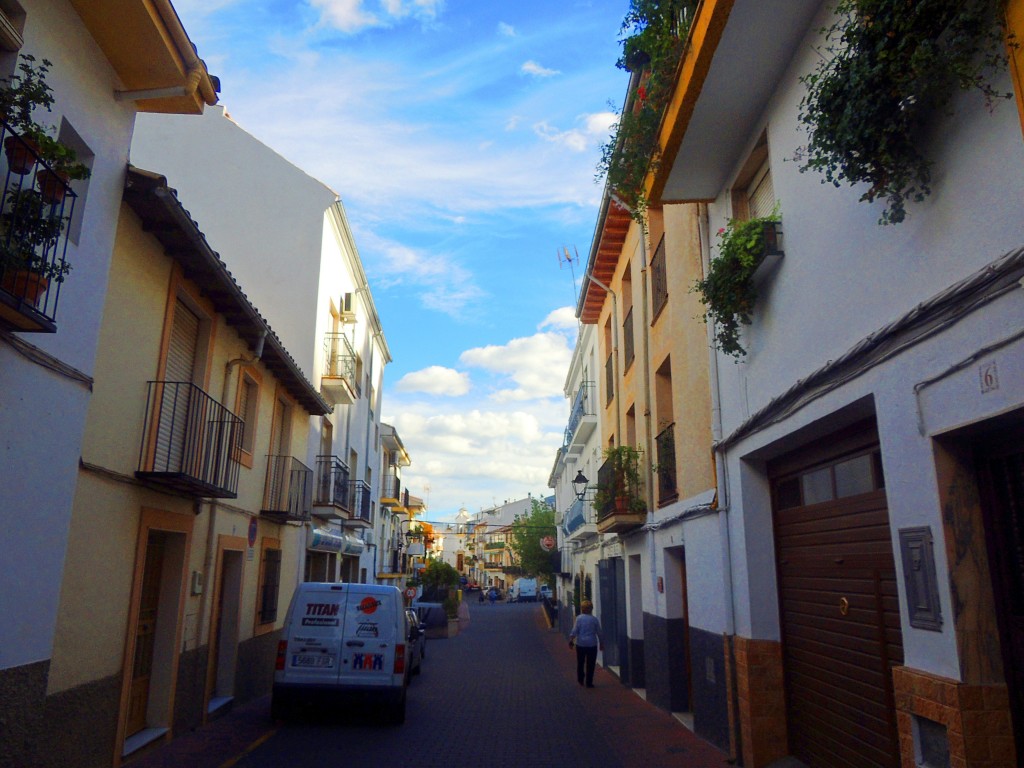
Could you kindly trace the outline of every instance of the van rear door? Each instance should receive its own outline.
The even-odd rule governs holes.
[[[347,597],[347,584],[300,584],[295,594],[288,623],[287,654],[285,661],[286,680],[290,683],[317,684],[336,684],[339,678],[341,665],[341,644]]]
[[[404,610],[399,612],[397,589],[386,590],[376,585],[351,584],[345,613],[344,634],[341,650],[341,684],[359,687],[378,687],[395,686],[395,660],[396,648],[401,644],[404,656],[405,638],[398,636],[400,626],[405,626]],[[404,662],[400,666],[402,676],[404,672]]]

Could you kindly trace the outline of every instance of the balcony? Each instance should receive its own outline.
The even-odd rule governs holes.
[[[324,370],[321,379],[321,394],[334,405],[354,403],[358,397],[358,384],[356,380],[356,363],[357,357],[351,343],[344,333],[326,333],[324,344]]]
[[[371,490],[369,485],[363,481],[354,480],[349,482],[349,491],[351,503],[350,511],[351,515],[349,519],[357,523],[351,528],[368,528],[372,526],[371,511]]]
[[[40,156],[35,146],[14,133],[6,123],[0,123],[0,137],[5,147],[3,187],[0,199],[0,328],[22,332],[56,333],[56,318],[61,286],[71,268],[65,259],[67,250],[67,228],[73,215],[76,198],[74,191]]]
[[[150,381],[148,385],[146,416],[136,477],[199,498],[236,498],[240,466],[237,458],[241,443],[243,421],[190,382]]]
[[[397,468],[393,467],[383,475],[381,483],[381,503],[396,506],[403,506],[403,498],[401,486],[401,478],[397,473]]]
[[[588,489],[583,499],[576,499],[566,511],[563,518],[562,529],[567,539],[582,539],[596,536],[598,532],[595,520],[595,511],[593,505],[593,489]]]
[[[658,465],[657,469],[658,505],[663,506],[677,500],[679,496],[676,475],[676,458],[674,434],[674,424],[670,424],[656,438],[656,445]]]
[[[261,515],[277,522],[302,522],[309,521],[312,507],[313,471],[297,459],[291,456],[271,455],[268,459],[267,475],[264,498]]]
[[[503,567],[502,563],[497,561],[489,561],[484,563],[484,569],[487,571],[502,571]]]
[[[646,519],[646,505],[642,493],[642,484],[640,479],[638,451],[627,447],[611,449],[614,453],[600,467],[598,473],[598,489],[595,495],[594,505],[597,515],[597,529],[599,533],[620,533],[633,530],[643,525]]]
[[[488,542],[484,544],[484,550],[487,551],[503,550],[506,546],[505,542],[500,541],[498,542]]]
[[[569,454],[579,454],[583,452],[587,440],[597,427],[597,416],[595,382],[587,381],[581,384],[575,396],[566,429],[564,446]]]
[[[350,474],[348,466],[337,456],[320,454],[317,458],[315,492],[313,502],[313,514],[323,518],[347,519],[350,509]]]

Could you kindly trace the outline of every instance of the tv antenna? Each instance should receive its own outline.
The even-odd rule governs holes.
[[[562,246],[561,251],[556,252],[557,258],[561,269],[565,267],[562,265],[567,265],[572,275],[574,293],[574,297],[578,300],[578,288],[575,275],[575,267],[579,262],[579,256],[578,251],[575,246],[573,248],[575,255],[570,254],[568,247]]]

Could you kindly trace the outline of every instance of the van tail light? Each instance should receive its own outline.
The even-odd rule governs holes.
[[[275,671],[284,671],[285,665],[287,646],[287,640],[282,640],[278,643],[275,667]]]
[[[394,674],[404,674],[405,670],[405,660],[406,656],[405,649],[406,648],[404,644],[397,644],[395,648]]]

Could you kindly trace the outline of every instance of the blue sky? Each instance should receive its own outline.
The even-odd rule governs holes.
[[[242,127],[341,195],[394,359],[385,372],[383,419],[395,425],[413,460],[403,473],[411,492],[428,500],[430,519],[449,519],[463,504],[471,511],[527,495],[549,493],[546,484],[569,412],[562,390],[576,332],[573,271],[556,256],[565,247],[585,263],[594,229],[601,189],[594,179],[596,162],[626,88],[627,74],[616,68],[621,22],[629,1],[471,0],[175,0],[175,8],[211,72],[222,79],[221,103]]]

